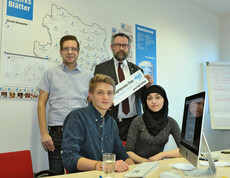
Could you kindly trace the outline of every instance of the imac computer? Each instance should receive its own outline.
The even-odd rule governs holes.
[[[212,175],[216,173],[216,168],[208,145],[204,134],[202,129],[203,127],[204,120],[205,100],[205,92],[200,93],[189,96],[185,98],[184,109],[182,127],[181,137],[180,144],[180,149],[179,147],[180,153],[197,169],[195,169],[191,171],[183,171],[184,174],[189,176],[193,176]],[[208,159],[209,165],[208,169],[204,169],[198,168],[199,159],[201,152],[201,144],[202,146],[202,151],[206,151],[202,153],[204,153]]]

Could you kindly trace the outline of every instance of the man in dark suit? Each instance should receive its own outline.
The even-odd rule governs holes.
[[[103,63],[97,65],[95,69],[94,75],[99,73],[100,74],[104,74],[109,76],[113,78],[116,84],[116,85],[134,73],[139,70],[143,71],[140,67],[126,60],[128,56],[130,49],[130,43],[131,43],[130,39],[125,33],[119,33],[112,36],[111,43],[111,49],[113,53],[113,58]],[[144,76],[148,79],[149,83],[133,94],[116,106],[112,106],[109,113],[116,121],[119,129],[119,133],[120,137],[123,141],[126,141],[129,128],[132,121],[136,116],[142,114],[141,103],[141,99],[146,87],[149,87],[153,83],[153,79],[148,73]]]

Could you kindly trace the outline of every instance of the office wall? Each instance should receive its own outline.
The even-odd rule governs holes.
[[[156,29],[157,33],[157,82],[165,88],[167,92],[169,100],[169,115],[176,119],[181,127],[184,97],[191,94],[207,89],[206,84],[205,69],[204,65],[205,61],[218,61],[220,53],[220,17],[213,13],[201,8],[195,6],[183,0],[166,0],[162,1],[158,0],[125,0],[127,1],[119,0],[115,1],[109,0],[87,1],[77,0],[65,0],[65,3],[69,3],[87,11],[95,12],[99,14],[118,19],[122,22],[128,23],[130,21],[134,23]],[[34,171],[37,171],[48,168],[48,161],[46,152],[42,148],[40,141],[40,136],[37,119],[36,110],[37,103],[32,101],[24,101],[0,100],[0,111],[1,115],[0,120],[0,152],[12,151],[24,149],[30,149],[32,153]],[[209,113],[207,112],[206,117],[205,132],[212,151],[215,150],[230,147],[229,143],[224,142],[230,135],[230,131],[214,131],[210,129]],[[55,2],[64,5],[64,2],[56,0]]]
[[[222,15],[221,18],[221,58],[219,59],[226,61],[230,61],[230,50],[229,52],[230,46],[230,37],[229,33],[230,25],[230,13],[228,14]]]

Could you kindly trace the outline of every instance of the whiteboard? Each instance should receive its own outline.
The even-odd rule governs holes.
[[[206,65],[207,76],[208,88],[209,104],[210,108],[211,124],[212,129],[230,129],[230,63],[224,62],[220,62],[216,63],[212,62],[207,62]]]

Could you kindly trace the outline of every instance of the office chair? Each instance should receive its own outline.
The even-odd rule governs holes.
[[[125,148],[126,142],[126,141],[123,141],[123,145]]]
[[[57,173],[51,170],[47,170],[41,171],[37,173],[33,173],[32,163],[30,151],[28,150],[24,150],[22,151],[10,152],[4,153],[0,153],[0,173],[1,177],[8,178],[23,177],[28,178],[41,177],[50,175],[57,175]]]

